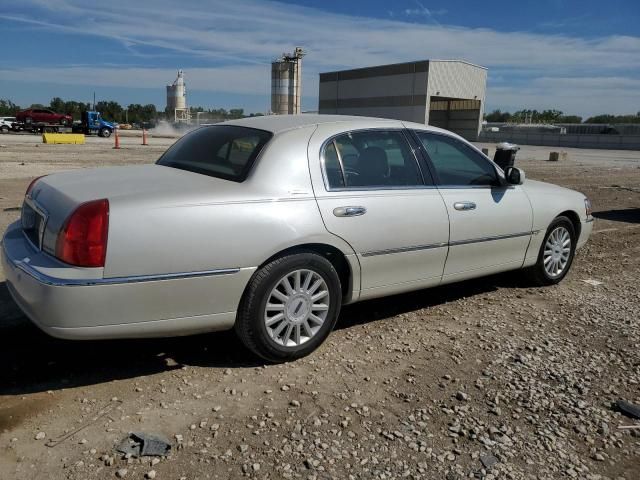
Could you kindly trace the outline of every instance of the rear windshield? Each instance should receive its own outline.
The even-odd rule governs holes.
[[[164,153],[157,162],[157,164],[238,182],[245,180],[256,158],[264,146],[272,136],[271,132],[244,127],[218,125],[203,127],[187,134],[179,140]]]

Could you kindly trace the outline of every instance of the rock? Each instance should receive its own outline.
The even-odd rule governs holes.
[[[253,463],[252,466],[253,471],[255,472],[259,471],[261,467],[259,463]]]
[[[301,405],[301,403],[297,400],[292,400],[288,403],[292,406],[295,407],[300,407]]]
[[[123,468],[116,471],[116,477],[120,478],[124,478],[127,475],[128,471],[126,468]]]
[[[145,474],[145,476],[147,479],[151,479],[151,480],[156,478],[156,472],[155,470],[151,470]]]
[[[498,463],[498,459],[494,456],[490,454],[486,455],[482,455],[480,456],[480,460],[484,468],[488,470],[492,468],[494,465]]]
[[[468,399],[468,394],[465,393],[461,391],[458,391],[456,394],[456,399],[460,401],[467,401]]]
[[[42,432],[38,432],[35,436],[35,440],[42,440],[46,437],[46,433],[41,431]]]

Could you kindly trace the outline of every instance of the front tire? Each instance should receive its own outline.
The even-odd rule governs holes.
[[[575,253],[576,243],[576,234],[573,224],[570,219],[564,216],[559,216],[551,223],[546,232],[544,240],[541,246],[536,264],[525,270],[526,275],[530,282],[539,286],[553,285],[558,283],[564,279],[571,267]]]
[[[103,127],[99,132],[99,136],[103,137],[104,138],[109,138],[111,135],[111,131],[109,128]]]
[[[327,259],[317,254],[309,252],[291,254],[275,259],[257,271],[252,278],[241,301],[235,325],[235,330],[240,339],[247,348],[269,362],[282,362],[304,357],[316,349],[327,337],[335,325],[341,306],[341,284],[337,271]]]

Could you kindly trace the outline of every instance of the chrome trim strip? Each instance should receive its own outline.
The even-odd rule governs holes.
[[[398,253],[402,253],[423,250],[438,248],[455,246],[499,240],[529,236],[538,232],[539,231],[531,231],[527,232],[524,232],[512,234],[501,235],[464,240],[450,242],[446,242],[434,244],[405,247],[375,251],[362,252],[361,256],[366,257]]]
[[[505,239],[516,238],[526,236],[530,236],[535,232],[529,231],[525,232],[510,234],[501,235],[471,239],[449,242],[449,246],[454,246],[470,244],[475,243],[479,243],[491,241]]]
[[[405,247],[375,251],[371,251],[362,253],[362,257],[366,257],[391,254],[399,253],[403,253],[415,251],[432,249],[445,247],[449,246],[447,242],[441,242],[443,243]]]
[[[87,286],[108,285],[134,283],[170,280],[192,278],[208,276],[228,275],[238,273],[241,268],[235,268],[190,272],[150,275],[131,276],[93,279],[67,279],[50,276],[35,269],[27,263],[10,259],[7,255],[7,259],[17,268],[41,283],[52,286]]]

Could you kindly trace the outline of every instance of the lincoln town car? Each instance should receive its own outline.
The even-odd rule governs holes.
[[[68,339],[95,339],[172,336],[233,329],[247,348],[270,362],[286,361],[308,355],[324,341],[336,324],[342,305],[518,269],[531,285],[554,285],[569,273],[576,250],[586,243],[593,226],[589,200],[580,192],[525,178],[525,172],[513,166],[502,169],[469,142],[446,130],[397,120],[323,115],[260,116],[200,127],[175,142],[155,164],[78,170],[35,178],[26,191],[20,220],[7,227],[0,250],[10,295],[34,324],[52,336]]]

